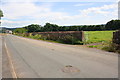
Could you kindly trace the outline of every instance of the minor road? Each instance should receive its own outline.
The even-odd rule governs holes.
[[[118,78],[118,55],[114,53],[111,53],[95,49],[92,49],[88,48],[62,44],[56,43],[47,42],[39,40],[36,40],[25,38],[12,35],[7,35],[5,36],[4,37],[4,42],[6,45],[8,53],[11,58],[10,59],[12,63],[15,72],[14,72],[18,78]]]

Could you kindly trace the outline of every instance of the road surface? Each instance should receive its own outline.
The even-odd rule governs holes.
[[[5,36],[4,37],[3,45],[5,51],[3,53],[3,58],[8,57],[10,69],[12,76],[19,78],[118,78],[118,55],[114,53],[111,53],[103,51],[96,49],[87,48],[79,46],[68,45],[56,43],[47,42],[39,40],[36,40],[25,38],[12,35],[7,35]],[[2,63],[5,64],[5,62]],[[6,73],[2,74],[5,75],[5,74]],[[8,76],[3,76],[6,77]]]
[[[0,80],[2,77],[2,36],[0,36]]]

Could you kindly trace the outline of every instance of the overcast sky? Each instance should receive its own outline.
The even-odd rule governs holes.
[[[4,12],[4,16],[2,19],[2,26],[9,27],[22,27],[26,26],[30,24],[38,24],[43,25],[48,22],[51,23],[61,25],[87,25],[100,24],[104,24],[109,21],[113,19],[117,19],[118,17],[118,0],[102,0],[98,2],[98,0],[62,0],[50,0],[46,1],[40,0],[2,0],[1,7],[2,11]]]

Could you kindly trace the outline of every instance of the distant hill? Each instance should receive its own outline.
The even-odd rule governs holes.
[[[12,28],[0,27],[0,33],[4,33],[6,29],[7,30],[12,30],[12,31],[17,28]]]
[[[0,27],[0,29],[11,30],[13,30],[17,28],[12,28]]]

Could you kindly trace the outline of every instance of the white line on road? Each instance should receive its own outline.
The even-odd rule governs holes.
[[[17,73],[16,75],[15,69],[13,65],[13,63],[9,52],[7,46],[5,42],[4,43],[7,54],[8,58],[11,68],[12,77],[15,78],[17,78]]]

